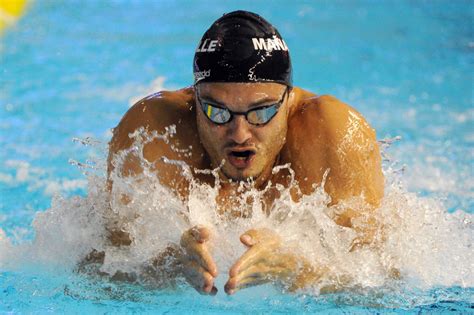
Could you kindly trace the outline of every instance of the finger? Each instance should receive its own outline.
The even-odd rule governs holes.
[[[250,247],[256,244],[260,241],[261,241],[261,230],[251,229],[250,229],[240,236],[240,241],[245,245],[248,247]]]
[[[245,278],[252,278],[250,277],[257,278],[261,273],[261,269],[256,266],[251,266],[253,267],[248,268],[249,272],[245,273],[246,272],[240,273],[232,277],[230,277],[225,285],[225,292],[228,293],[236,289],[241,281]]]
[[[255,245],[255,239],[250,235],[246,233],[240,236],[240,240],[245,246],[250,247],[254,245]]]
[[[245,233],[241,235],[240,240],[243,244],[249,247],[259,243],[268,242],[276,242],[280,241],[280,237],[274,232],[270,230],[265,228],[260,228],[262,229],[251,229],[245,232]]]
[[[266,278],[275,280],[280,279],[284,279],[288,277],[292,274],[292,270],[285,267],[258,264],[252,266],[248,268],[244,271],[238,274],[234,277],[229,278],[228,282],[227,282],[230,287],[239,287],[241,283],[245,283],[250,282],[254,280],[262,278]]]
[[[195,261],[191,261],[187,263],[186,263],[183,270],[183,273],[186,278],[195,284],[202,286],[207,286],[213,282],[214,278],[214,277]]]
[[[226,293],[230,295],[231,295],[242,289],[267,283],[271,281],[271,279],[262,274],[255,274],[254,277],[249,277],[237,283],[235,279],[233,279],[229,280],[226,284],[224,288]]]
[[[205,227],[201,226],[196,226],[184,232],[181,238],[181,245],[185,247],[188,243],[189,244],[197,242],[199,243],[203,243],[209,240],[211,234],[209,229]]]
[[[239,285],[234,289],[233,289],[231,294],[233,294],[240,290],[251,287],[265,284],[271,282],[271,281],[272,280],[267,277],[256,277],[254,278],[248,278],[239,283]]]
[[[188,283],[195,288],[198,292],[203,293],[211,293],[214,287],[214,277],[201,266],[194,261],[191,261],[186,264],[184,271],[184,275]]]
[[[204,281],[202,288],[202,290],[206,293],[211,293],[211,292],[214,287],[214,279],[209,273],[205,272],[203,275]]]
[[[265,249],[261,246],[255,245],[245,252],[239,259],[231,268],[229,272],[229,277],[234,277],[244,270],[266,258],[270,253],[269,249]]]
[[[218,290],[215,286],[213,286],[211,291],[210,291],[209,295],[214,296],[217,294]]]
[[[225,286],[225,291],[229,294],[233,294],[238,291],[246,288],[280,280],[287,281],[292,281],[291,271],[286,268],[265,266],[266,267],[256,266],[250,268],[245,272],[233,278],[229,279]]]
[[[218,273],[216,265],[210,254],[207,246],[205,242],[209,237],[209,232],[207,228],[200,227],[196,227],[185,232],[181,239],[181,245],[185,250],[188,257],[184,256],[182,260],[190,260],[189,256],[194,260],[196,260],[204,268],[215,277],[216,277]]]
[[[218,273],[217,267],[213,259],[206,246],[200,244],[196,244],[196,246],[195,246],[191,249],[190,256],[196,261],[214,277],[217,277]]]
[[[280,244],[281,240],[279,236],[271,230],[263,228],[264,229],[251,229],[240,236],[240,241],[249,248],[231,268],[229,272],[230,277],[233,277],[250,266],[270,256]]]
[[[258,264],[248,268],[244,271],[233,277],[237,284],[243,281],[247,281],[249,279],[257,278],[262,277],[266,277],[274,279],[281,279],[291,274],[292,270],[285,267],[279,266],[275,266]]]
[[[191,234],[196,241],[200,243],[203,243],[209,240],[210,238],[210,231],[208,228],[201,226],[197,226],[193,228],[190,231]]]

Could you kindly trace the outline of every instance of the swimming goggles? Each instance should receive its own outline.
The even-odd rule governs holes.
[[[235,115],[244,115],[249,124],[256,125],[263,125],[269,122],[277,113],[283,102],[285,97],[288,92],[289,88],[287,87],[284,92],[281,99],[276,103],[251,109],[245,112],[238,112],[232,111],[226,108],[207,102],[202,101],[199,95],[199,90],[197,87],[196,90],[197,96],[202,109],[206,117],[212,122],[219,125],[225,124],[231,121]]]

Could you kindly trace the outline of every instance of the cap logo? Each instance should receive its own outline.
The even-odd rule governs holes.
[[[288,51],[288,48],[286,44],[283,40],[279,38],[274,36],[273,38],[252,38],[252,42],[255,50],[264,50],[268,51],[277,50],[281,50]]]
[[[217,47],[218,40],[214,40],[206,39],[203,42],[202,40],[196,51],[197,52],[214,52],[216,49],[216,45]]]
[[[195,81],[197,82],[201,80],[207,78],[205,77],[210,77],[211,70],[209,69],[210,70],[206,70],[198,72],[194,72]]]

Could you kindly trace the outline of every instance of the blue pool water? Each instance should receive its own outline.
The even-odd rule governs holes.
[[[469,1],[302,1],[238,1],[34,1],[20,21],[0,38],[0,227],[7,233],[0,245],[0,313],[165,313],[275,312],[295,313],[323,311],[331,313],[352,313],[442,311],[473,312],[474,292],[472,249],[472,224],[474,180],[473,173],[474,138],[473,119],[474,4]],[[71,272],[75,241],[74,218],[82,218],[84,207],[74,204],[98,204],[92,188],[101,183],[106,145],[115,126],[134,100],[160,89],[174,89],[192,84],[191,64],[194,50],[203,32],[221,13],[244,8],[260,14],[276,25],[290,48],[294,69],[294,84],[321,94],[331,94],[350,104],[363,114],[376,130],[379,139],[402,137],[387,150],[386,174],[394,193],[387,197],[387,204],[408,204],[401,212],[415,222],[416,214],[435,208],[433,216],[424,218],[433,228],[423,235],[412,225],[397,232],[406,237],[402,253],[394,249],[388,251],[406,269],[407,279],[380,285],[367,282],[359,289],[332,295],[317,295],[307,292],[296,295],[283,294],[269,286],[249,289],[229,298],[220,292],[215,298],[201,296],[186,288],[176,291],[159,291],[89,279]],[[88,138],[93,146],[72,140]],[[222,277],[217,280],[221,288],[226,279]],[[85,171],[96,176],[88,181]],[[415,252],[409,244],[410,240],[417,245]],[[91,233],[82,239],[95,240]],[[90,167],[76,167],[77,161]],[[87,221],[92,227],[100,221]]]

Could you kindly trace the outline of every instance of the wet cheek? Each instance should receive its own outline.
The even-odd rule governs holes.
[[[214,142],[218,142],[218,139],[222,139],[225,135],[225,133],[222,127],[214,124],[209,121],[204,116],[200,116],[199,118],[198,116],[198,122],[201,135],[202,134],[206,141]]]
[[[280,138],[279,134],[278,129],[265,129],[263,130],[256,130],[258,131],[254,133],[254,138],[258,144],[259,143],[262,147],[264,147],[268,148],[269,146],[273,146],[280,142],[276,140]]]
[[[226,136],[225,131],[222,127],[218,126],[211,126],[213,127],[207,129],[206,136],[208,144],[208,146],[211,146],[214,150],[214,152],[218,153],[218,154],[223,152],[221,152],[225,143]]]
[[[257,146],[259,155],[261,160],[265,160],[271,157],[268,156],[271,151],[271,147],[274,145],[272,137],[268,135],[259,135],[255,137],[255,141]]]
[[[200,137],[201,142],[207,152],[210,156],[211,160],[215,162],[220,158],[218,155],[220,151],[221,144],[219,133],[217,126],[209,124],[205,117],[201,116],[202,117],[198,117],[198,129]]]
[[[262,160],[269,160],[274,158],[278,154],[286,139],[286,131],[285,133],[286,128],[282,127],[283,128],[276,128],[271,130],[267,130],[267,132],[262,132],[256,135],[260,148],[259,150],[262,156]]]
[[[226,138],[226,132],[224,128],[220,126],[212,126],[214,127],[209,129],[210,135],[214,142],[219,143],[224,142]]]

